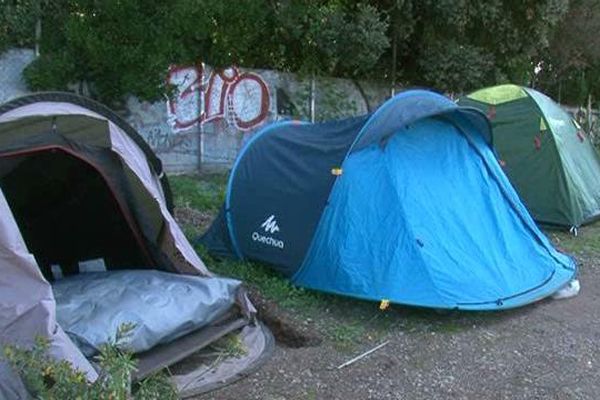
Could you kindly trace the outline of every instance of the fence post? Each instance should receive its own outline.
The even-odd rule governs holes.
[[[309,112],[310,116],[310,120],[313,124],[315,121],[315,94],[316,88],[315,75],[313,74],[311,75],[310,88],[310,107]]]
[[[40,55],[40,44],[42,27],[41,18],[39,14],[38,15],[35,27],[35,44],[34,53],[35,57],[39,57]],[[40,12],[39,10],[38,13]]]
[[[592,98],[591,94],[588,95],[587,108],[587,128],[588,132],[591,132],[592,128]]]
[[[198,171],[202,171],[203,164],[204,138],[204,124],[201,117],[198,121],[198,130],[199,134],[198,139]],[[203,88],[204,86],[204,79],[205,63],[201,61],[199,74],[200,86],[200,114],[201,116],[205,109],[205,104],[206,100]]]

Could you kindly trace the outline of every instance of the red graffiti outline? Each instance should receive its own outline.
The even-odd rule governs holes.
[[[261,104],[260,112],[258,114],[255,118],[248,121],[244,121],[233,111],[235,122],[239,129],[244,130],[248,130],[257,125],[268,116],[268,111],[270,100],[270,94],[267,86],[260,76],[250,73],[242,73],[236,81],[231,86],[230,90],[228,90],[228,94],[233,98],[234,93],[239,83],[246,79],[253,80],[260,86],[261,94],[260,98]]]
[[[223,69],[217,70],[216,69],[211,72],[206,89],[203,88],[202,81],[203,70],[201,65],[196,65],[191,67],[185,66],[175,66],[171,67],[168,74],[167,81],[170,84],[173,75],[178,72],[189,69],[195,69],[197,73],[197,78],[184,89],[177,97],[183,99],[195,93],[193,92],[199,92],[199,99],[198,110],[200,110],[200,115],[192,120],[186,121],[179,121],[177,111],[178,101],[175,99],[169,99],[169,110],[171,114],[175,116],[175,128],[182,129],[188,128],[197,123],[203,124],[209,122],[225,119],[226,111],[232,112],[232,121],[238,129],[243,131],[252,129],[264,121],[268,116],[270,101],[270,95],[268,87],[260,75],[248,72],[240,72],[236,66],[230,68],[234,75],[228,77]],[[235,111],[233,105],[226,110],[225,106],[230,104],[228,101],[232,101],[235,90],[241,82],[248,79],[255,81],[259,85],[261,93],[259,114],[254,118],[248,121],[241,119]],[[211,100],[213,91],[215,88],[215,80],[217,76],[222,79],[223,83],[220,88],[221,92],[219,102],[217,113],[211,113]],[[204,110],[201,109],[202,98],[204,101]]]
[[[171,80],[173,75],[184,70],[193,69],[196,71],[197,75],[196,79],[186,87],[183,91],[178,94],[177,98],[184,99],[200,89],[197,108],[200,109],[202,100],[202,80],[203,70],[201,65],[195,65],[191,67],[187,66],[173,66],[169,69],[167,77],[167,85],[172,85]],[[169,99],[169,107],[171,114],[175,116],[175,128],[182,129],[188,128],[197,123],[202,121],[202,114],[193,120],[183,122],[177,119],[177,112],[178,101],[175,99]]]
[[[225,102],[230,85],[228,81],[233,81],[238,75],[238,71],[234,67],[234,77],[230,79],[224,76],[222,71],[213,71],[209,79],[208,87],[205,94],[205,104],[204,113],[205,117],[202,123],[210,122],[218,120],[223,119],[225,114]],[[214,86],[214,81],[217,76],[223,80],[223,83],[220,89],[221,90],[220,97],[219,105],[219,109],[217,113],[211,115],[210,112],[211,105],[212,93]]]

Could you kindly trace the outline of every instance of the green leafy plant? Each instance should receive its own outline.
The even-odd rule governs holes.
[[[68,361],[57,361],[48,355],[49,342],[46,338],[37,337],[32,348],[26,349],[15,346],[5,346],[3,350],[5,358],[20,375],[26,387],[36,399],[52,400],[75,399],[112,400],[128,400],[132,399],[157,400],[177,400],[177,394],[165,373],[161,372],[133,385],[131,381],[131,377],[137,365],[131,354],[122,348],[122,344],[133,329],[135,325],[125,324],[119,328],[114,341],[103,346],[97,359],[101,372],[99,378],[93,383],[88,382],[84,373],[74,369]]]
[[[20,47],[29,46],[33,46],[35,35],[34,36],[36,20],[40,10],[39,8],[40,0],[0,0],[0,52],[12,46]]]

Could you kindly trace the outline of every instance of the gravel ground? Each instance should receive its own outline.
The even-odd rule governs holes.
[[[496,313],[474,313],[436,314],[423,310],[410,310],[394,307],[389,312],[398,322],[397,328],[391,329],[386,336],[361,342],[350,352],[339,351],[332,342],[326,340],[318,346],[295,349],[278,346],[272,359],[259,371],[232,385],[197,399],[254,399],[277,400],[304,399],[584,399],[600,399],[600,262],[597,257],[579,256],[580,274],[582,289],[578,297],[566,300],[548,300],[520,309]],[[335,367],[385,340],[390,340],[389,345],[341,371]],[[432,328],[431,320],[442,320],[437,330]],[[416,321],[410,324],[402,323],[409,315],[413,320],[416,314]],[[428,317],[419,319],[419,313]]]

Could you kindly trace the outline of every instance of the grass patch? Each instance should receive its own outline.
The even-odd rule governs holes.
[[[300,321],[310,319],[317,330],[324,334],[333,344],[335,348],[341,351],[352,351],[364,336],[366,329],[371,326],[364,324],[366,318],[352,306],[353,300],[311,291],[294,285],[287,279],[263,264],[254,262],[243,262],[225,259],[215,259],[208,254],[205,249],[200,246],[196,249],[202,258],[212,271],[217,274],[236,278],[243,281],[247,284],[257,288],[264,297],[274,302],[294,316]],[[376,329],[370,336],[380,336],[381,330]],[[371,304],[371,312],[378,312],[376,305]]]
[[[214,273],[225,276],[233,277],[243,281],[250,285],[257,287],[265,297],[276,302],[280,306],[290,309],[296,312],[308,313],[319,305],[319,297],[320,295],[292,285],[287,279],[263,264],[254,262],[244,262],[227,259],[219,259],[213,258],[202,246],[197,246],[196,249],[204,261]]]
[[[470,328],[464,323],[460,322],[455,319],[446,319],[434,325],[432,330],[438,333],[451,334],[462,332]]]
[[[248,351],[239,335],[235,334],[229,334],[224,337],[220,338],[217,342],[213,343],[210,347],[220,353],[224,357],[234,357],[239,358],[246,355]]]
[[[326,331],[327,335],[337,349],[341,351],[352,351],[359,340],[365,334],[365,328],[363,325],[356,323],[345,323],[343,324],[336,324],[330,327]]]
[[[205,212],[212,211],[216,213],[224,202],[227,182],[228,178],[226,174],[207,174],[199,176],[190,176],[184,175],[170,176],[169,179],[173,193],[175,207],[188,207]]]
[[[579,228],[577,237],[565,230],[547,230],[545,233],[553,242],[559,248],[569,253],[578,254],[600,254],[600,222],[596,222],[596,223]]]
[[[310,319],[316,328],[328,339],[332,342],[335,348],[341,351],[351,351],[364,339],[377,340],[389,333],[391,327],[396,321],[392,313],[380,311],[376,302],[357,300],[344,297],[317,292],[295,286],[287,279],[263,264],[254,262],[243,262],[232,260],[214,258],[203,248],[199,245],[196,249],[204,261],[214,273],[239,279],[252,286],[256,287],[265,298],[273,301],[299,319]]]

